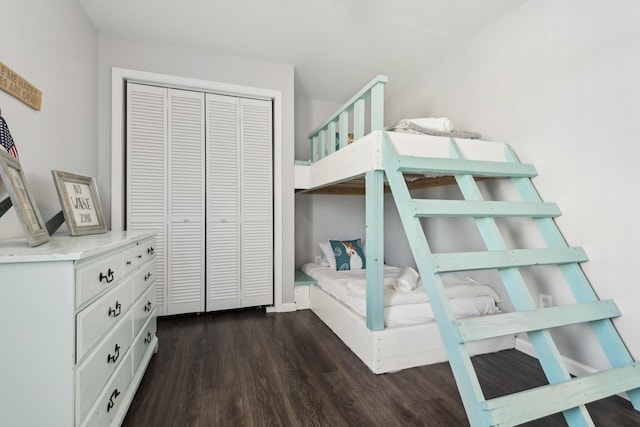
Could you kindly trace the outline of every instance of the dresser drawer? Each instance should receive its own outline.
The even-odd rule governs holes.
[[[140,242],[130,248],[124,252],[124,265],[126,270],[130,270],[142,264],[152,258],[155,254],[155,239],[151,239],[143,242]]]
[[[134,335],[137,334],[156,307],[155,296],[155,287],[151,286],[153,287],[149,287],[143,296],[134,303],[134,310],[133,308],[134,318],[133,324],[134,326],[133,330]]]
[[[118,324],[76,370],[76,419],[83,420],[110,377],[123,360],[133,341],[132,320],[132,315],[130,310]]]
[[[131,279],[127,279],[96,301],[78,313],[76,318],[77,340],[77,359],[78,363],[84,356],[108,330],[121,320],[132,305],[132,292]]]
[[[140,250],[139,245],[134,245],[129,248],[123,252],[123,274],[126,274],[136,268],[140,264],[142,255]]]
[[[145,355],[151,347],[155,345],[155,341],[157,330],[156,314],[154,310],[152,317],[150,317],[134,341],[132,349],[133,351],[133,369],[135,373],[137,371]]]
[[[152,284],[155,279],[156,273],[156,261],[157,260],[153,259],[143,265],[134,275],[134,292],[135,294],[134,299],[139,297]]]
[[[132,352],[130,351],[125,354],[124,359],[99,396],[82,426],[87,427],[106,427],[110,425],[119,409],[122,404],[126,404],[125,400],[125,396],[132,378]]]
[[[155,256],[156,246],[156,240],[154,239],[148,239],[150,240],[142,241],[140,245],[142,249],[142,262],[146,262],[147,260],[151,259]]]
[[[76,272],[76,308],[81,306],[92,298],[115,284],[123,275],[123,262],[121,252],[116,252],[95,262],[78,265]]]

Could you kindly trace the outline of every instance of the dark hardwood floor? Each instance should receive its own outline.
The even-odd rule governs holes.
[[[153,357],[123,424],[128,427],[286,426],[463,426],[468,424],[448,362],[375,376],[310,310],[287,313],[266,314],[263,310],[252,309],[187,316],[158,318],[159,352]],[[473,358],[486,397],[493,397],[543,384],[544,378],[537,360],[513,350]],[[640,413],[634,411],[629,402],[619,397],[613,397],[587,405],[596,426],[640,426]],[[566,426],[564,418],[558,414],[527,424],[531,426]]]

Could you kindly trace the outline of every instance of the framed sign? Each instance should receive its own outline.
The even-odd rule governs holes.
[[[104,233],[107,231],[101,204],[99,198],[95,178],[54,170],[52,172],[61,204],[63,213],[70,235],[73,236]]]
[[[0,175],[25,232],[28,242],[32,246],[37,246],[50,240],[50,238],[44,221],[40,213],[34,198],[30,193],[26,178],[18,159],[12,156],[5,151],[0,149]]]

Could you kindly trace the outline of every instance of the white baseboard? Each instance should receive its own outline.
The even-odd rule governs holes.
[[[562,356],[563,360],[570,374],[576,376],[581,376],[597,372],[598,370],[569,358]],[[515,345],[516,350],[520,351],[528,355],[537,359],[537,355],[536,355],[532,345],[529,341],[516,336]],[[617,395],[627,400],[629,399],[626,393],[622,393]]]
[[[278,307],[274,306],[270,306],[266,307],[266,311],[267,313],[280,312],[291,312],[296,311],[296,304],[294,303],[283,303]]]
[[[568,369],[571,375],[580,376],[597,372],[597,370],[593,368],[576,361],[563,356],[563,360]],[[531,343],[528,341],[519,337],[516,337],[515,348],[520,351],[537,359],[537,356],[534,351]]]

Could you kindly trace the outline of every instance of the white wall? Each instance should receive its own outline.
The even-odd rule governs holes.
[[[315,256],[322,255],[317,243],[324,242],[330,239],[352,239],[361,238],[365,241],[365,197],[358,195],[342,195],[300,194],[296,197],[296,267],[314,260]],[[401,225],[399,216],[392,197],[389,193],[384,200],[384,231],[385,263],[401,266],[408,265],[415,267],[415,263]]]
[[[148,42],[120,37],[108,34],[100,34],[99,46],[100,124],[100,140],[101,176],[110,200],[111,196],[107,185],[110,181],[111,133],[111,69],[115,67],[161,74],[282,91],[283,95],[283,138],[287,147],[287,164],[293,163],[294,111],[293,65],[279,64],[220,54],[210,51]],[[105,212],[109,211],[110,205],[106,205]]]
[[[310,143],[308,139],[308,134],[313,131],[319,126],[341,107],[343,104],[310,99],[302,93],[296,92],[295,103],[296,107],[295,124],[295,160],[309,160],[311,156],[310,151]],[[348,93],[344,97],[349,98]]]
[[[283,110],[282,121],[283,144],[282,151],[282,192],[283,234],[274,238],[282,238],[283,257],[282,299],[285,304],[294,302],[293,284],[294,232],[293,164],[294,158],[294,74],[293,65],[279,64],[220,54],[209,51],[170,45],[145,42],[106,34],[100,34],[99,41],[99,118],[100,128],[99,135],[100,177],[107,199],[105,203],[105,212],[110,214],[111,150],[111,69],[115,67],[188,78],[280,91],[282,95]]]
[[[295,232],[296,266],[313,261],[317,255],[322,255],[318,245],[319,242],[325,242],[329,239],[342,239],[365,238],[365,196],[347,195],[298,194],[295,201],[296,217]],[[334,103],[308,99],[302,90],[296,93],[296,160],[310,160],[310,145],[307,138],[308,134],[322,124],[349,100],[353,94],[345,94],[344,102]],[[385,263],[401,266],[407,265],[415,267],[415,263],[402,227],[398,213],[391,195],[387,194],[384,201],[384,237]],[[369,107],[367,102],[367,114],[365,114],[365,130],[369,127]],[[363,86],[368,81],[362,81]]]
[[[640,288],[636,283],[637,243],[640,239],[640,202],[636,199],[637,163],[640,153],[637,121],[640,105],[640,3],[622,0],[565,0],[560,2],[549,0],[530,0],[476,36],[395,96],[388,97],[387,114],[390,122],[406,117],[449,116],[457,128],[481,132],[486,139],[511,143],[523,162],[534,163],[540,175],[533,180],[544,200],[557,202],[564,215],[556,221],[570,245],[584,247],[591,260],[582,266],[601,299],[615,299],[624,316],[614,322],[635,358],[640,358],[640,340],[635,327],[640,323]],[[582,328],[573,328],[559,333],[561,353],[591,367],[600,368],[607,366],[600,352],[594,349],[591,334]],[[572,297],[551,283],[538,283],[544,290],[552,293],[557,303],[569,303]]]
[[[327,220],[330,216],[332,203],[340,203],[342,196],[333,196],[298,194],[295,198],[295,265],[299,266],[307,262],[313,261],[315,256],[321,254],[317,242],[326,240],[330,237],[334,237],[331,225],[327,225]],[[303,91],[296,91],[296,99],[295,160],[310,160],[310,145],[307,135],[322,123],[342,105],[340,104],[314,100],[307,97]],[[360,208],[354,205],[355,201],[350,201],[343,211],[348,219],[345,220],[347,229],[358,227],[362,222],[360,217],[362,213]],[[358,219],[354,219],[353,215],[357,215]]]
[[[298,194],[295,201],[295,262],[296,266],[313,261],[315,256],[322,255],[317,243],[325,242],[329,239],[344,239],[365,238],[365,196],[346,195]],[[296,93],[296,144],[295,151],[297,160],[310,160],[310,146],[307,135],[323,123],[344,104],[309,99],[298,93]],[[385,237],[385,262],[397,265],[415,265],[392,198],[389,194],[385,199]],[[354,94],[345,94],[345,102]]]
[[[0,92],[0,107],[19,151],[20,161],[45,222],[61,209],[51,174],[52,168],[98,177],[98,138],[97,89],[98,40],[97,33],[76,0],[62,0],[54,2],[46,0],[34,0],[26,2],[0,0],[0,8],[3,18],[0,27],[0,39],[2,43],[0,60],[43,92],[41,111],[36,111],[4,92]],[[25,236],[13,207],[0,221],[0,239]],[[0,191],[0,199],[4,199],[6,193],[2,187]]]

